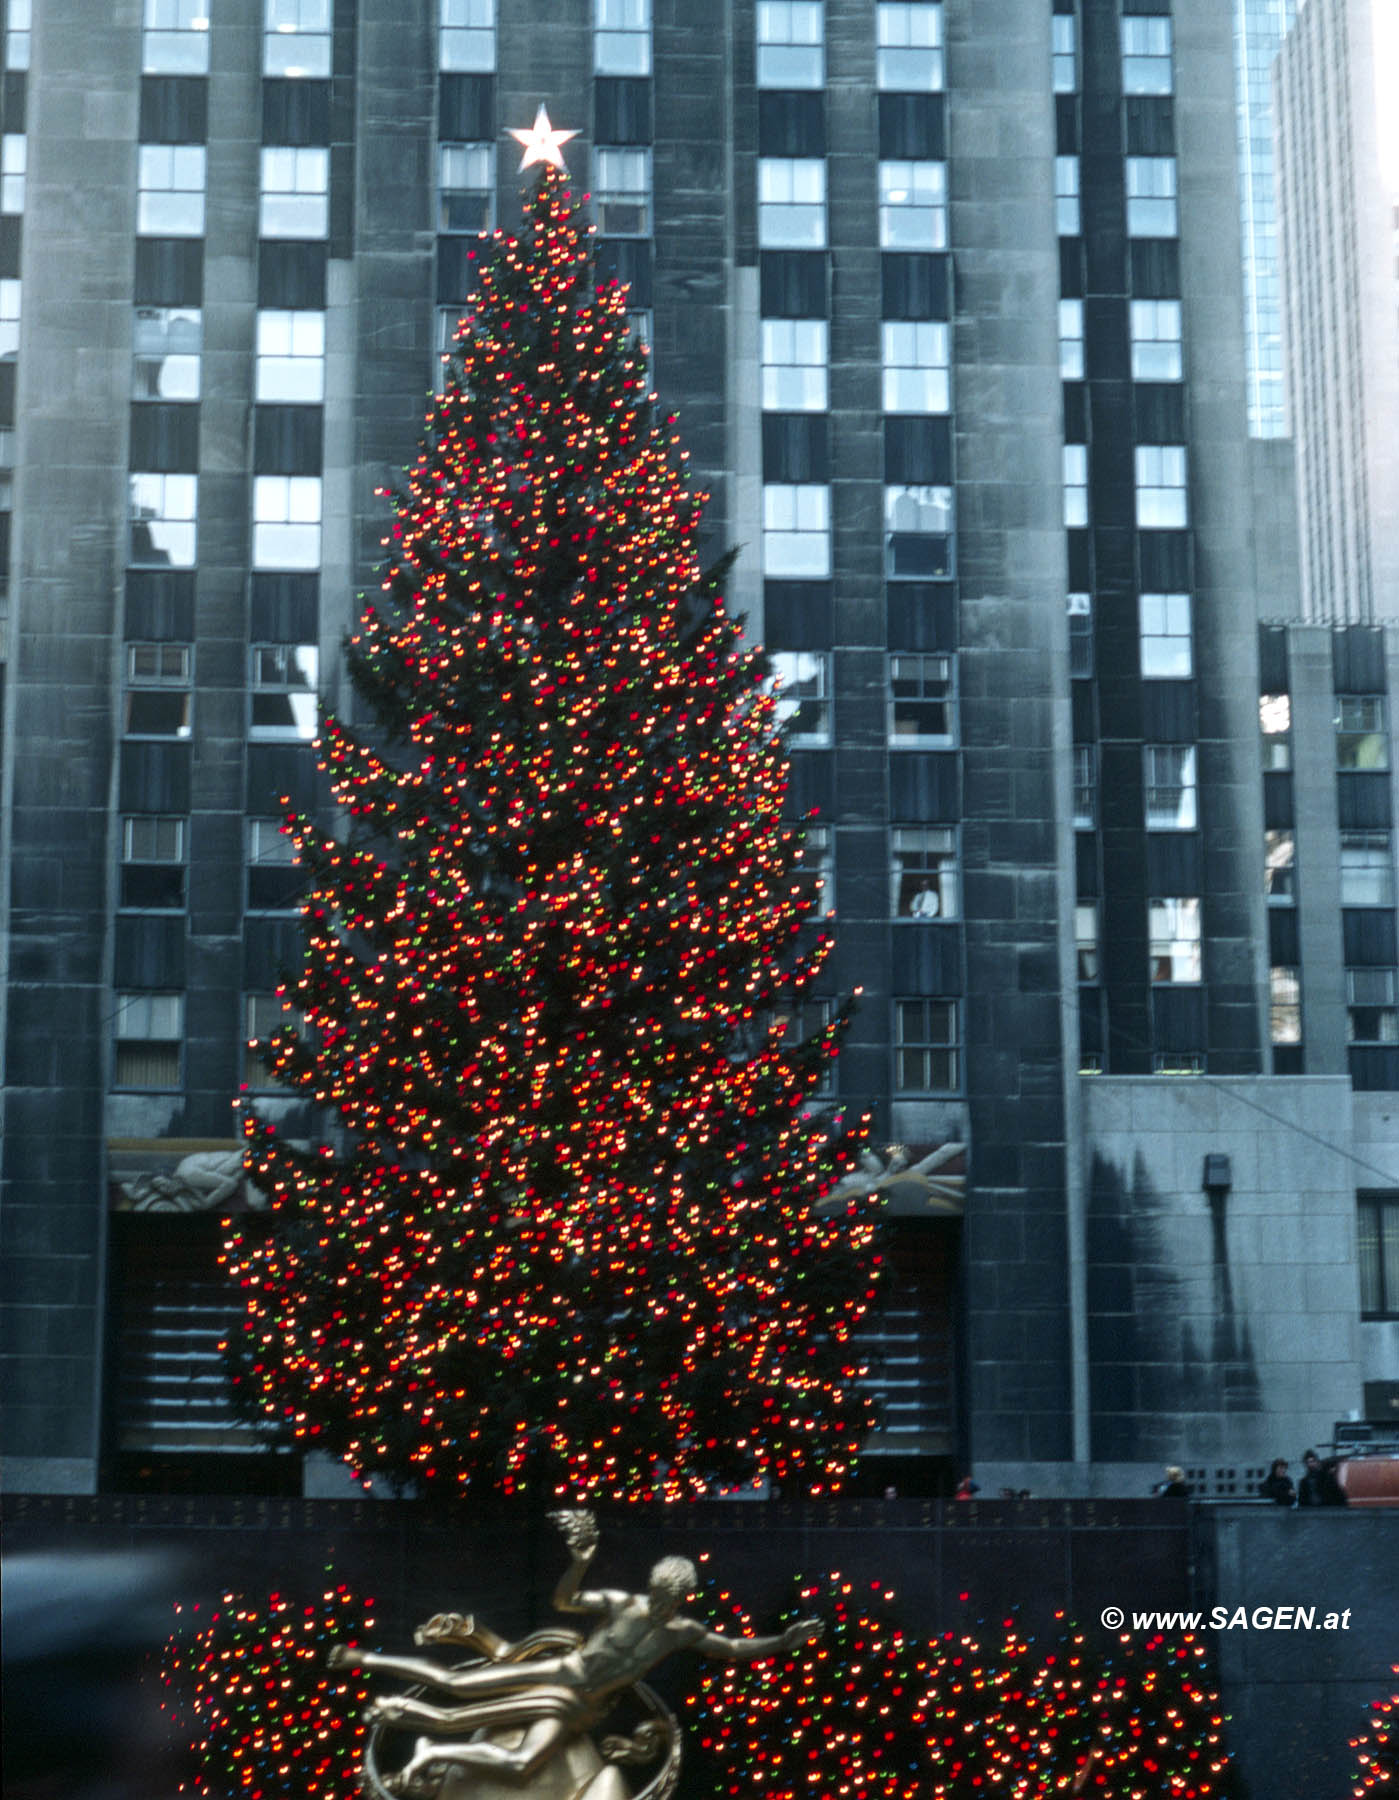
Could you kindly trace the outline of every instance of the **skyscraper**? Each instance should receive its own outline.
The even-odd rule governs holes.
[[[1295,0],[1236,0],[1235,21],[1236,78],[1238,85],[1238,146],[1248,378],[1249,430],[1257,437],[1279,437],[1287,432],[1281,336],[1281,298],[1278,266],[1272,72],[1273,60],[1294,18]]]
[[[1161,1458],[1239,1471],[1365,1407],[1364,1379],[1392,1377],[1377,1320],[1399,1308],[1384,1284],[1399,1142],[1378,1102],[1392,1089],[1393,860],[1386,787],[1390,650],[1382,634],[1259,636],[1259,619],[1297,616],[1283,467],[1250,454],[1231,14],[1201,0],[775,0],[690,10],[638,0],[154,0],[114,22],[96,0],[48,0],[7,39],[4,257],[19,329],[6,819],[11,884],[3,1289],[10,1486],[203,1485],[286,1480],[223,1415],[214,1345],[230,1311],[216,1271],[217,1211],[241,1203],[233,1104],[240,1083],[295,1136],[316,1130],[247,1046],[275,1015],[274,984],[300,941],[277,797],[317,804],[316,707],[342,703],[339,642],[376,570],[383,515],[372,491],[405,461],[469,282],[475,233],[518,216],[509,129],[546,102],[594,208],[602,269],[621,277],[706,488],[712,547],[740,544],[731,597],[770,649],[792,713],[792,817],[809,818],[839,922],[828,993],[863,990],[828,1103],[870,1109],[879,1141],[938,1156],[938,1180],[887,1185],[893,1282],[869,1352],[888,1406],[871,1478],[936,1488],[959,1463],[1036,1490],[1141,1490]]]

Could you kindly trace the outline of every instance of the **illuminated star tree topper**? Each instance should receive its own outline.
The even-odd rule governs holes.
[[[560,134],[541,111],[524,153],[542,166],[519,235],[487,240],[449,379],[394,505],[381,589],[368,600],[347,659],[370,729],[327,718],[320,747],[341,819],[335,831],[289,822],[309,878],[305,962],[286,990],[309,1035],[277,1041],[277,1072],[336,1121],[335,1143],[302,1149],[250,1118],[248,1173],[271,1200],[270,1234],[235,1228],[225,1258],[248,1303],[234,1364],[238,1393],[305,1443],[411,1489],[638,1498],[705,1494],[718,1482],[764,1482],[818,1494],[840,1485],[873,1418],[852,1337],[872,1295],[875,1260],[857,1199],[832,1220],[811,1212],[853,1162],[863,1132],[824,1111],[818,1090],[843,1028],[844,1008],[815,1000],[830,940],[816,915],[821,887],[782,811],[788,772],[765,658],[745,644],[697,553],[701,503],[671,419],[658,418],[618,285],[597,289],[588,231],[558,169]]]

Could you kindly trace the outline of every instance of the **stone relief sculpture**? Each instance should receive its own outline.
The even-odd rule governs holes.
[[[642,1678],[676,1650],[689,1649],[723,1660],[751,1662],[798,1646],[822,1633],[820,1621],[802,1619],[774,1637],[729,1638],[680,1613],[698,1583],[693,1563],[669,1556],[653,1567],[645,1595],[582,1586],[598,1540],[596,1520],[587,1510],[551,1514],[569,1544],[570,1564],[553,1595],[556,1610],[598,1618],[590,1633],[548,1627],[511,1643],[459,1613],[437,1614],[414,1633],[419,1646],[459,1646],[475,1654],[450,1665],[424,1657],[386,1655],[338,1645],[330,1655],[332,1668],[356,1668],[411,1684],[411,1692],[374,1701],[366,1715],[370,1728],[364,1768],[365,1794],[468,1800],[660,1800],[673,1793],[681,1765],[679,1729],[674,1717]],[[594,1738],[594,1731],[628,1695],[644,1716],[629,1732]],[[636,1789],[621,1768],[658,1760],[661,1766]],[[406,1733],[413,1741],[408,1755],[385,1767],[386,1747]]]
[[[179,1212],[215,1211],[240,1199],[250,1199],[251,1205],[266,1204],[260,1195],[244,1194],[243,1150],[237,1149],[192,1152],[181,1159],[172,1170],[141,1174],[119,1184],[125,1210]]]

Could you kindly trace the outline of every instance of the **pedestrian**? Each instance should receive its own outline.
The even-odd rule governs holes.
[[[1337,1477],[1335,1459],[1323,1461],[1314,1449],[1304,1451],[1303,1460],[1306,1471],[1298,1486],[1298,1506],[1346,1506],[1349,1500]]]
[[[1269,1474],[1259,1485],[1260,1497],[1281,1506],[1292,1507],[1297,1503],[1297,1494],[1293,1483],[1287,1472],[1289,1465],[1286,1459],[1278,1458],[1271,1463]]]
[[[1170,1465],[1165,1468],[1163,1481],[1153,1490],[1157,1497],[1170,1498],[1189,1498],[1190,1490],[1186,1482],[1183,1469],[1174,1465]]]
[[[979,1491],[979,1485],[969,1475],[965,1475],[958,1483],[953,1496],[954,1500],[963,1501],[968,1501],[974,1498]]]

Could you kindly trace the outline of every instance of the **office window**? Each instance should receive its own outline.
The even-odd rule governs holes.
[[[1201,980],[1201,934],[1200,901],[1196,896],[1150,899],[1148,906],[1150,977],[1153,984],[1194,984]]]
[[[944,654],[892,655],[889,660],[889,734],[891,744],[949,744],[955,736],[955,659]]]
[[[1077,979],[1081,983],[1093,983],[1099,979],[1099,936],[1097,903],[1092,901],[1075,905],[1075,934]]]
[[[494,70],[496,57],[495,34],[495,0],[439,0],[439,67],[444,72],[489,72]]]
[[[202,313],[198,308],[175,307],[139,307],[135,310],[133,399],[190,401],[199,398]]]
[[[834,833],[828,825],[806,824],[801,829],[801,844],[798,869],[804,888],[814,896],[814,905],[817,915],[831,915],[835,909],[834,856],[835,849]]]
[[[133,686],[127,688],[124,698],[123,731],[127,736],[162,739],[187,739],[190,735],[192,695],[189,688],[176,685]]]
[[[32,22],[32,0],[7,0],[5,23],[5,67],[9,72],[27,70],[30,62],[30,42]]]
[[[1169,95],[1173,90],[1172,65],[1172,23],[1169,16],[1137,15],[1122,18],[1121,24],[1123,93],[1131,95]]]
[[[886,573],[893,577],[947,576],[952,572],[953,491],[950,487],[928,486],[885,486]]]
[[[473,235],[491,230],[494,222],[495,180],[495,146],[490,143],[444,143],[439,146],[439,192],[438,229],[440,233]]]
[[[326,237],[328,221],[329,152],[319,147],[264,147],[261,152],[261,176],[259,230],[262,237],[315,239]]]
[[[264,0],[264,76],[285,78],[312,77],[328,78],[331,72],[331,0]]]
[[[0,360],[14,359],[18,352],[22,303],[22,283],[17,279],[2,279],[0,283]]]
[[[1337,696],[1335,716],[1337,765],[1339,770],[1383,770],[1389,767],[1385,698],[1378,695]]]
[[[180,909],[185,901],[185,819],[178,817],[134,815],[122,819],[122,857],[120,905],[125,908]]]
[[[1053,91],[1057,93],[1073,93],[1077,87],[1077,22],[1073,15],[1057,14],[1052,17],[1052,57]]]
[[[197,540],[197,476],[188,474],[134,473],[129,476],[130,519],[130,562],[138,567],[191,567],[195,564]]]
[[[1056,231],[1059,236],[1078,236],[1081,229],[1080,196],[1080,163],[1077,155],[1058,155],[1055,159],[1055,195]]]
[[[1143,746],[1146,819],[1147,828],[1153,830],[1193,830],[1197,823],[1196,778],[1196,748],[1191,745],[1168,744]]]
[[[830,652],[774,652],[770,655],[776,692],[776,714],[778,723],[786,727],[789,743],[795,746],[821,746],[831,743]]]
[[[164,642],[133,642],[126,646],[127,679],[131,682],[153,685],[180,685],[190,683],[192,654],[189,645]]]
[[[1275,1045],[1296,1045],[1302,1042],[1301,1020],[1300,977],[1298,968],[1276,965],[1270,969],[1270,1042]]]
[[[824,319],[765,319],[761,321],[762,405],[765,410],[788,411],[824,410],[827,406],[828,326]]]
[[[251,652],[251,735],[255,738],[314,740],[318,727],[317,685],[318,681],[318,648],[310,644],[254,645]]]
[[[1182,377],[1182,337],[1181,304],[1178,300],[1133,300],[1130,305],[1132,377],[1140,381],[1179,381]]]
[[[901,1093],[930,1093],[955,1091],[958,1085],[958,1003],[951,999],[908,998],[894,1000],[895,1089]]]
[[[1191,596],[1186,593],[1156,594],[1143,593],[1139,600],[1141,675],[1146,678],[1186,679],[1193,675]]]
[[[959,889],[956,833],[953,827],[894,827],[891,832],[891,914],[900,919],[956,919],[959,909]]]
[[[763,565],[766,576],[823,579],[830,576],[830,490],[826,485],[808,484],[791,485],[765,484],[763,491],[764,518]]]
[[[1127,232],[1130,237],[1154,238],[1176,236],[1178,231],[1176,165],[1174,157],[1130,157],[1126,157]]]
[[[1269,905],[1292,906],[1296,900],[1296,863],[1295,834],[1289,829],[1267,829],[1265,833],[1265,893]]]
[[[817,158],[759,158],[759,244],[764,248],[823,248],[826,241],[826,170],[824,160]]]
[[[879,165],[880,219],[880,241],[882,248],[921,251],[945,249],[947,245],[946,164],[940,161],[882,161]]]
[[[651,0],[593,0],[594,34],[594,69],[597,74],[641,76],[651,73]]]
[[[1185,527],[1188,522],[1186,451],[1184,446],[1168,445],[1138,445],[1135,449],[1136,520],[1139,529],[1176,529]]]
[[[1070,593],[1067,597],[1070,673],[1074,678],[1091,678],[1094,672],[1092,599],[1089,593]]]
[[[1340,902],[1345,907],[1374,906],[1391,907],[1395,902],[1393,855],[1389,832],[1342,832],[1340,840]]]
[[[759,0],[756,11],[757,51],[757,85],[762,88],[791,89],[821,88],[824,83],[824,8],[819,0]]]
[[[1084,346],[1084,313],[1082,299],[1062,299],[1059,304],[1060,374],[1064,380],[1083,380],[1085,371]],[[1059,22],[1063,15],[1055,15],[1055,23]]]
[[[1349,1043],[1392,1045],[1399,1044],[1399,972],[1391,967],[1355,968],[1346,969],[1347,1005],[1347,1037]]]
[[[1290,746],[1290,696],[1286,694],[1260,695],[1259,709],[1263,767],[1265,771],[1286,771],[1291,769]]]
[[[140,145],[138,152],[138,186],[137,231],[142,236],[195,237],[204,234],[205,212],[206,152],[202,145]]]
[[[1076,744],[1072,746],[1072,788],[1073,824],[1076,829],[1092,829],[1096,822],[1096,753],[1094,745]]]
[[[604,236],[640,236],[650,230],[650,197],[651,155],[648,149],[597,148],[594,153],[594,214],[598,231]]]
[[[209,16],[212,0],[145,0],[142,45],[142,69],[144,73],[205,75],[209,67]]]
[[[114,1087],[123,1088],[169,1089],[180,1086],[181,1048],[184,1030],[184,995],[179,993],[118,992],[115,996],[115,1038]]]
[[[1062,447],[1063,490],[1063,515],[1065,527],[1087,527],[1089,514],[1088,475],[1088,448],[1082,444],[1067,444]]]
[[[7,215],[18,215],[23,213],[24,204],[27,150],[24,134],[6,133],[0,141],[0,213]]]
[[[272,475],[257,475],[253,484],[253,567],[259,569],[310,569],[318,567],[320,558],[322,482],[319,477]]]
[[[790,1053],[809,1043],[830,1025],[833,1011],[831,1001],[823,999],[804,999],[800,1001],[787,1000],[779,1004],[773,1015],[775,1025],[779,1028],[784,1046]],[[829,1096],[835,1093],[836,1059],[829,1056],[821,1066],[819,1077],[809,1091],[817,1096]]]
[[[1357,1197],[1358,1255],[1362,1317],[1373,1319],[1399,1319],[1399,1195],[1382,1192],[1360,1192]]]
[[[899,321],[882,324],[883,406],[885,413],[945,413],[950,407],[950,326],[944,323]]]
[[[925,92],[942,90],[944,82],[942,7],[923,0],[907,0],[903,3],[881,3],[876,6],[877,86],[882,91]]]
[[[272,819],[250,819],[247,825],[248,907],[249,911],[288,910],[294,908],[302,890],[303,881],[293,839],[280,829],[279,821]]]
[[[263,402],[321,402],[324,392],[325,313],[318,311],[262,310],[257,315],[256,401]]]

